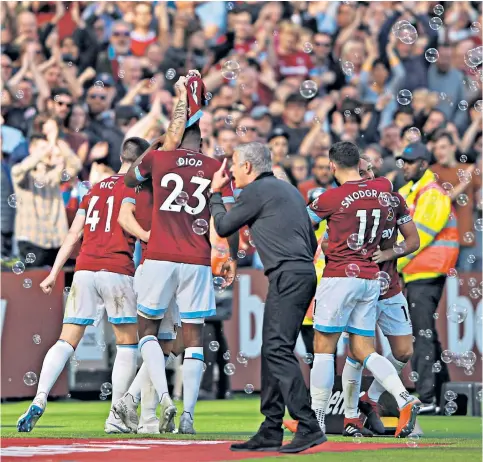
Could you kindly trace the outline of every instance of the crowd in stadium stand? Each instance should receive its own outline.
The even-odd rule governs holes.
[[[2,7],[1,106],[2,163],[1,202],[2,268],[32,252],[36,257],[31,266],[51,265],[73,219],[79,199],[90,186],[118,170],[121,143],[127,134],[152,139],[166,131],[173,105],[175,81],[190,68],[199,69],[211,97],[200,121],[205,155],[230,158],[237,144],[257,140],[268,144],[273,154],[273,163],[300,191],[308,203],[321,189],[333,187],[328,158],[330,144],[342,140],[354,141],[371,159],[376,174],[389,177],[397,190],[405,184],[398,156],[409,142],[421,139],[433,154],[432,168],[454,202],[460,235],[460,256],[457,269],[476,272],[482,263],[481,230],[475,230],[475,219],[481,218],[482,82],[481,66],[468,66],[467,54],[481,46],[481,2],[396,2],[314,1],[266,2],[254,1],[142,2],[9,2]],[[247,233],[241,233],[239,266],[261,266]]]

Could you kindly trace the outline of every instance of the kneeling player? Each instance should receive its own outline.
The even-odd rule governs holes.
[[[134,238],[124,232],[116,221],[122,201],[129,197],[134,197],[134,191],[124,185],[124,175],[132,164],[150,145],[140,138],[130,138],[124,142],[121,155],[122,164],[119,173],[100,182],[83,198],[75,219],[59,252],[50,274],[40,285],[45,294],[50,294],[60,271],[70,256],[77,242],[83,237],[80,254],[77,260],[73,282],[66,304],[62,331],[59,340],[47,353],[41,370],[36,397],[26,412],[18,419],[17,428],[19,432],[30,432],[44,412],[49,392],[83,336],[86,326],[96,324],[105,309],[116,336],[117,352],[112,374],[112,398],[115,403],[126,391],[136,374],[137,354],[136,302],[133,287],[134,264],[133,260]],[[124,433],[129,431],[112,408],[104,428],[107,433]]]

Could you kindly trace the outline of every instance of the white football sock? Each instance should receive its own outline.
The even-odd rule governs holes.
[[[37,393],[36,397],[46,401],[49,394],[56,381],[64,368],[67,362],[74,352],[74,348],[68,343],[59,339],[48,351],[44,359],[38,383]],[[38,395],[43,394],[43,397]]]
[[[365,358],[364,365],[373,375],[376,380],[396,399],[399,408],[402,408],[411,398],[411,397],[400,379],[396,370],[389,360],[375,352]]]
[[[203,351],[203,347],[188,347],[185,351],[183,366],[183,397],[184,411],[190,414],[193,419],[194,416],[194,411],[198,396],[203,372],[204,358]]]
[[[342,375],[342,383],[344,398],[345,411],[344,416],[349,419],[357,418],[359,414],[358,407],[359,397],[361,386],[362,373],[363,369],[361,364],[348,356],[345,363]]]
[[[156,337],[151,334],[140,339],[139,344],[142,357],[152,383],[160,399],[162,398],[163,394],[168,393],[168,388],[165,370],[165,366],[164,355]]]
[[[112,371],[112,403],[115,403],[125,394],[135,377],[137,368],[137,354],[138,348],[137,343],[133,345],[116,345],[117,352]]]
[[[325,414],[332,391],[334,383],[334,355],[332,354],[315,353],[314,358],[313,367],[311,371],[310,382],[310,389],[312,401],[312,408],[315,413],[320,426],[323,431],[325,431]]]
[[[375,379],[372,383],[368,390],[368,395],[369,399],[374,400],[372,401],[378,402],[380,397],[385,390],[385,388]],[[407,363],[399,361],[395,359],[392,353],[385,357],[388,359],[395,368],[398,374],[399,375]]]
[[[141,399],[142,388],[146,382],[150,383],[149,373],[144,362],[140,368],[136,376],[128,389],[128,393],[131,394],[135,403],[139,403]]]
[[[146,372],[143,375],[144,380],[141,387],[141,421],[148,421],[157,418],[156,414],[156,410],[160,400],[154,387],[150,379],[146,368],[144,368]],[[164,355],[166,365],[169,357],[166,355]]]

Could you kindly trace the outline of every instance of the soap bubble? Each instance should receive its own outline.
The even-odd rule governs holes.
[[[207,233],[208,231],[208,226],[209,228],[207,221],[203,219],[198,219],[193,222],[192,227],[193,231],[198,235],[203,235]]]
[[[40,335],[36,334],[34,335],[33,335],[32,339],[34,344],[38,344],[37,345],[41,343],[41,339]]]
[[[439,52],[434,48],[428,48],[425,53],[425,57],[428,62],[432,63],[436,62],[439,58]]]
[[[429,25],[431,29],[435,30],[439,30],[442,26],[443,25],[443,21],[438,17],[432,17],[429,22]]]
[[[406,89],[401,89],[403,90],[400,90],[397,96],[397,100],[399,104],[403,105],[407,105],[411,103],[412,99],[412,92]]]
[[[10,207],[15,208],[17,207],[17,198],[15,194],[12,194],[8,197],[7,202],[7,203]]]
[[[416,28],[412,25],[408,23],[409,24],[404,24],[398,29],[397,36],[401,42],[405,43],[406,44],[414,44],[418,38],[418,33]]]
[[[349,236],[347,240],[347,244],[350,249],[355,251],[359,251],[362,248],[363,244],[363,240],[359,238],[358,234],[354,233]]]
[[[23,283],[23,287],[28,289],[32,287],[32,280],[27,278],[25,279],[24,279]]]
[[[233,376],[236,370],[236,369],[235,365],[231,363],[229,363],[224,366],[224,373],[229,376]]]
[[[252,394],[254,391],[254,385],[250,384],[246,384],[248,385],[245,385],[244,390],[246,394]]]
[[[313,354],[309,353],[306,353],[303,358],[303,362],[306,364],[311,364],[313,361]]]
[[[414,448],[418,446],[419,440],[420,438],[418,434],[412,433],[407,437],[407,441],[406,443],[408,447],[410,447]]]
[[[12,267],[12,271],[17,275],[22,274],[25,270],[25,266],[23,262],[19,261],[17,261]]]
[[[209,344],[209,347],[210,351],[215,352],[219,350],[219,342],[215,341],[211,341]]]
[[[230,60],[225,62],[222,67],[222,75],[225,79],[230,80],[235,80],[239,75],[241,70],[238,62],[233,60]]]
[[[237,355],[237,362],[241,364],[246,366],[248,362],[248,360],[244,352],[239,352]]]
[[[237,253],[237,257],[241,259],[245,258],[246,256],[246,251],[242,249],[240,249]]]
[[[444,363],[448,364],[452,362],[454,356],[452,352],[449,350],[444,350],[441,355],[441,359]]]
[[[37,377],[37,376],[34,372],[30,371],[26,373],[25,374],[23,378],[24,383],[28,386],[32,386],[36,384],[38,380]]]
[[[354,263],[352,263],[346,266],[345,272],[347,276],[347,277],[354,278],[358,277],[358,276],[360,273],[360,269],[358,265]]]
[[[421,138],[421,134],[420,130],[416,127],[410,127],[405,133],[405,137],[408,142],[411,143],[419,142]]]
[[[305,98],[310,99],[308,98],[313,98],[317,93],[318,89],[317,85],[314,81],[310,80],[305,80],[300,86],[300,94]]]
[[[177,205],[181,205],[183,206],[187,204],[189,197],[187,193],[185,191],[181,191],[175,199],[175,201]]]
[[[309,42],[305,42],[303,45],[303,52],[308,54],[312,52],[313,50],[313,45]]]
[[[453,304],[447,308],[447,318],[450,322],[459,324],[465,321],[466,317],[467,317],[468,311],[466,307],[460,305],[454,304]]]
[[[468,102],[465,100],[461,100],[458,104],[458,108],[463,111],[466,111],[468,108]]]
[[[171,68],[169,68],[166,73],[165,76],[167,80],[171,80],[175,78],[176,74],[176,73],[175,69]]]
[[[108,382],[106,382],[102,384],[100,388],[101,393],[107,396],[108,395],[112,394],[112,384]]]
[[[349,61],[344,61],[346,62],[343,62],[341,67],[344,74],[348,76],[352,76],[354,72],[354,65],[353,63]]]
[[[409,375],[409,380],[413,382],[417,382],[419,378],[419,374],[415,371],[412,371]]]
[[[434,14],[441,16],[444,12],[444,8],[441,4],[437,4],[433,9]]]

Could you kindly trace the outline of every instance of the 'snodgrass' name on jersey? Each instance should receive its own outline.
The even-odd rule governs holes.
[[[364,190],[356,191],[348,195],[341,201],[341,205],[346,208],[349,208],[350,205],[357,200],[367,198],[378,198],[383,197],[388,193],[378,191],[375,189],[368,190]],[[358,185],[362,187],[367,185]]]

